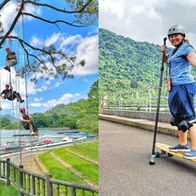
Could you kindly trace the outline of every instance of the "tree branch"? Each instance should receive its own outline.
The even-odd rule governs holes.
[[[34,18],[38,19],[47,23],[54,24],[56,25],[58,29],[60,29],[58,25],[56,24],[59,23],[63,23],[70,26],[77,27],[77,28],[80,27],[84,27],[87,25],[74,25],[73,23],[67,22],[63,20],[57,20],[53,21],[42,18],[44,17],[39,17],[35,15],[29,13],[23,12],[23,15],[30,16]],[[76,21],[73,22],[76,23]]]
[[[98,0],[88,0],[85,2],[78,0],[69,0],[66,5],[70,6],[70,10],[62,9],[46,3],[39,3],[35,0],[22,0],[20,7],[17,11],[16,15],[10,27],[4,35],[0,37],[0,48],[1,48],[6,39],[9,38],[17,40],[24,51],[25,52],[27,64],[23,66],[20,70],[22,74],[21,76],[24,76],[26,71],[29,72],[33,72],[36,76],[36,73],[42,73],[42,75],[52,75],[56,77],[61,74],[63,80],[67,77],[73,78],[73,74],[70,74],[74,67],[79,65],[84,67],[85,61],[83,60],[76,64],[76,56],[68,56],[61,51],[56,48],[52,46],[39,48],[35,47],[28,43],[24,40],[19,37],[11,35],[11,33],[16,25],[21,15],[24,16],[29,16],[41,21],[51,24],[56,25],[58,29],[60,29],[59,25],[60,23],[66,25],[76,27],[76,28],[85,27],[91,24],[97,20],[98,10]],[[25,4],[31,4],[38,7],[45,7],[50,9],[56,12],[60,12],[64,14],[71,14],[76,19],[70,22],[66,20],[60,19],[54,20],[50,20],[45,17],[40,17],[35,15],[31,13],[25,12],[23,9]],[[0,10],[9,2],[12,0],[4,0],[0,5]],[[50,68],[48,65],[49,62],[53,67]],[[61,61],[64,64],[59,65]],[[36,78],[33,79],[36,81]],[[29,52],[32,50],[33,52]]]
[[[1,47],[5,41],[6,39],[6,37],[7,39],[14,28],[17,22],[21,15],[22,11],[22,4],[12,24],[8,30],[5,34],[3,38],[1,39],[0,44],[0,49]]]

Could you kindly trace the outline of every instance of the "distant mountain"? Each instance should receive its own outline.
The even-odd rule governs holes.
[[[8,114],[4,115],[2,115],[1,118],[5,118],[10,120],[11,123],[18,123],[18,119]]]
[[[70,103],[66,105],[62,104],[60,104],[56,106],[55,107],[50,109],[51,110],[47,110],[44,114],[46,116],[50,116],[56,113],[56,114],[61,115],[61,114],[65,114],[69,115],[69,109],[72,104],[73,106],[73,103]]]
[[[140,89],[145,87],[149,85],[154,86],[159,84],[160,71],[161,63],[161,46],[153,44],[146,42],[138,42],[131,39],[114,33],[108,30],[104,29],[99,29],[99,92],[100,96],[105,95],[109,90],[110,92],[117,91],[132,91],[136,89]],[[196,69],[192,69],[195,76],[196,74]],[[165,70],[164,72],[164,77],[167,75]],[[165,66],[164,65],[166,71],[166,66]]]

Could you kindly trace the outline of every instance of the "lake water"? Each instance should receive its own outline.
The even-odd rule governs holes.
[[[33,136],[25,136],[23,137],[19,135],[23,134],[25,135],[30,133],[30,131],[28,130],[0,130],[0,146],[6,144],[7,142],[11,142],[15,141],[15,142],[19,141],[23,141],[28,142],[33,140],[36,138],[40,140],[40,141],[47,140],[51,140],[51,142],[55,142],[62,141],[62,140],[65,136],[67,132],[77,132],[74,130],[69,130],[64,131],[60,130],[61,131],[49,129],[47,130],[44,129],[44,130],[39,129],[39,134],[40,136],[38,138]],[[18,135],[20,136],[15,136],[14,138],[14,135]]]

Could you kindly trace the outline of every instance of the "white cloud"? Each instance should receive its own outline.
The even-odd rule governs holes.
[[[95,36],[87,37],[83,39],[80,43],[77,48],[77,56],[79,59],[77,60],[81,60],[84,59],[86,63],[87,64],[83,67],[78,67],[74,68],[73,73],[74,75],[78,75],[79,76],[84,75],[97,74],[98,72],[98,37],[97,35]]]
[[[58,104],[65,104],[65,105],[71,102],[75,102],[80,96],[80,94],[78,93],[73,94],[69,93],[65,94],[64,94],[58,99],[52,99],[46,102],[39,102],[35,101],[33,104],[32,102],[28,105],[35,107],[40,107],[43,109],[41,110],[46,110],[56,106]]]
[[[34,97],[34,101],[37,102],[39,102],[43,100],[43,97],[37,98],[38,97]]]
[[[11,1],[7,3],[0,12],[0,20],[3,25],[4,32],[7,31],[10,26],[15,18],[16,15],[18,10],[18,4],[15,2]],[[28,12],[32,14],[37,15],[37,16],[41,14],[41,9],[30,4],[29,3],[26,7],[25,5],[25,12]],[[26,21],[27,20],[31,20],[35,18],[31,17],[27,16],[28,17],[24,17]],[[22,22],[21,17],[19,20],[20,24]],[[12,36],[14,34],[16,34],[16,32],[12,32]]]
[[[77,57],[77,61],[80,62],[81,60],[85,60],[86,64],[84,67],[79,66],[75,67],[72,73],[76,76],[82,76],[86,75],[97,74],[98,72],[98,35],[92,35],[84,38],[79,34],[71,36],[67,36],[64,34],[57,33],[47,37],[46,40],[41,40],[40,38],[33,36],[31,40],[31,44],[36,47],[38,47],[40,43],[45,43],[45,46],[48,46],[52,44],[63,51],[68,55]],[[60,65],[66,61],[60,58],[59,63]],[[53,68],[52,63],[51,65],[49,61],[47,64],[48,67]],[[38,79],[39,78],[44,76],[41,74],[37,74]],[[51,80],[55,78],[50,77],[50,81]]]
[[[104,1],[100,1],[99,4],[99,10],[102,9],[104,11],[109,12],[113,15],[116,15],[118,19],[122,19],[124,16],[124,5],[123,0],[113,1],[115,0],[108,0]]]
[[[42,40],[41,40],[37,37],[36,36],[32,36],[30,43],[30,45],[35,46],[40,46],[42,42]]]
[[[0,21],[2,22],[4,31],[6,31],[9,27],[9,26],[12,22],[16,15],[16,11],[17,5],[11,1],[12,2],[7,3],[7,4],[0,12]]]
[[[78,44],[80,43],[82,39],[81,35],[77,34],[77,35],[65,37],[62,38],[62,43],[60,45],[60,49],[64,49],[67,54],[72,54],[70,55],[74,54],[75,49]]]
[[[25,7],[25,11],[24,9],[25,12],[30,13],[37,16],[41,15],[41,8],[40,8],[37,6],[35,6],[31,4],[26,4]],[[28,17],[24,17],[26,18],[24,19],[31,20],[34,18],[29,16]]]
[[[146,1],[144,0],[123,0],[117,1],[118,3],[114,0],[99,0],[99,25],[101,28],[105,28],[123,36],[131,38],[137,41],[145,41],[161,45],[164,37],[167,36],[167,31],[169,27],[177,23],[179,23],[185,26],[187,30],[187,38],[190,34],[190,40],[193,45],[196,46],[196,41],[192,35],[195,35],[196,30],[195,21],[195,11],[196,7],[195,0],[192,0],[188,2],[185,0],[180,1],[176,0],[167,0],[163,1],[151,0]],[[115,7],[119,6],[119,10]],[[120,14],[121,17],[119,17],[119,12]]]
[[[49,37],[45,40],[45,44],[43,44],[47,47],[48,47],[54,44],[58,41],[59,41],[60,35],[60,33],[54,33],[53,35]]]

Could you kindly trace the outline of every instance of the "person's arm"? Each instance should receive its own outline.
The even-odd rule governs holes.
[[[26,119],[25,120],[22,116],[20,120],[22,121],[20,122],[24,122],[29,123],[31,121]]]
[[[16,56],[15,52],[10,53],[12,54],[12,59],[15,58],[16,58]]]
[[[0,94],[0,95],[3,99],[7,98],[5,96],[5,91],[3,90]]]
[[[4,94],[0,94],[0,95],[2,99],[6,99],[5,95]]]
[[[11,83],[9,83],[11,91],[13,91],[13,87],[12,87]]]
[[[165,44],[161,46],[161,48],[162,54],[161,59],[163,59],[164,63],[166,63],[169,55],[165,53],[167,48],[167,46]],[[163,52],[164,54],[164,60],[163,57]]]
[[[33,120],[32,119],[32,116],[30,114],[29,116],[29,121]]]
[[[187,58],[191,65],[194,65],[192,66],[196,67],[196,53],[195,52],[191,52],[187,55],[186,59]]]

